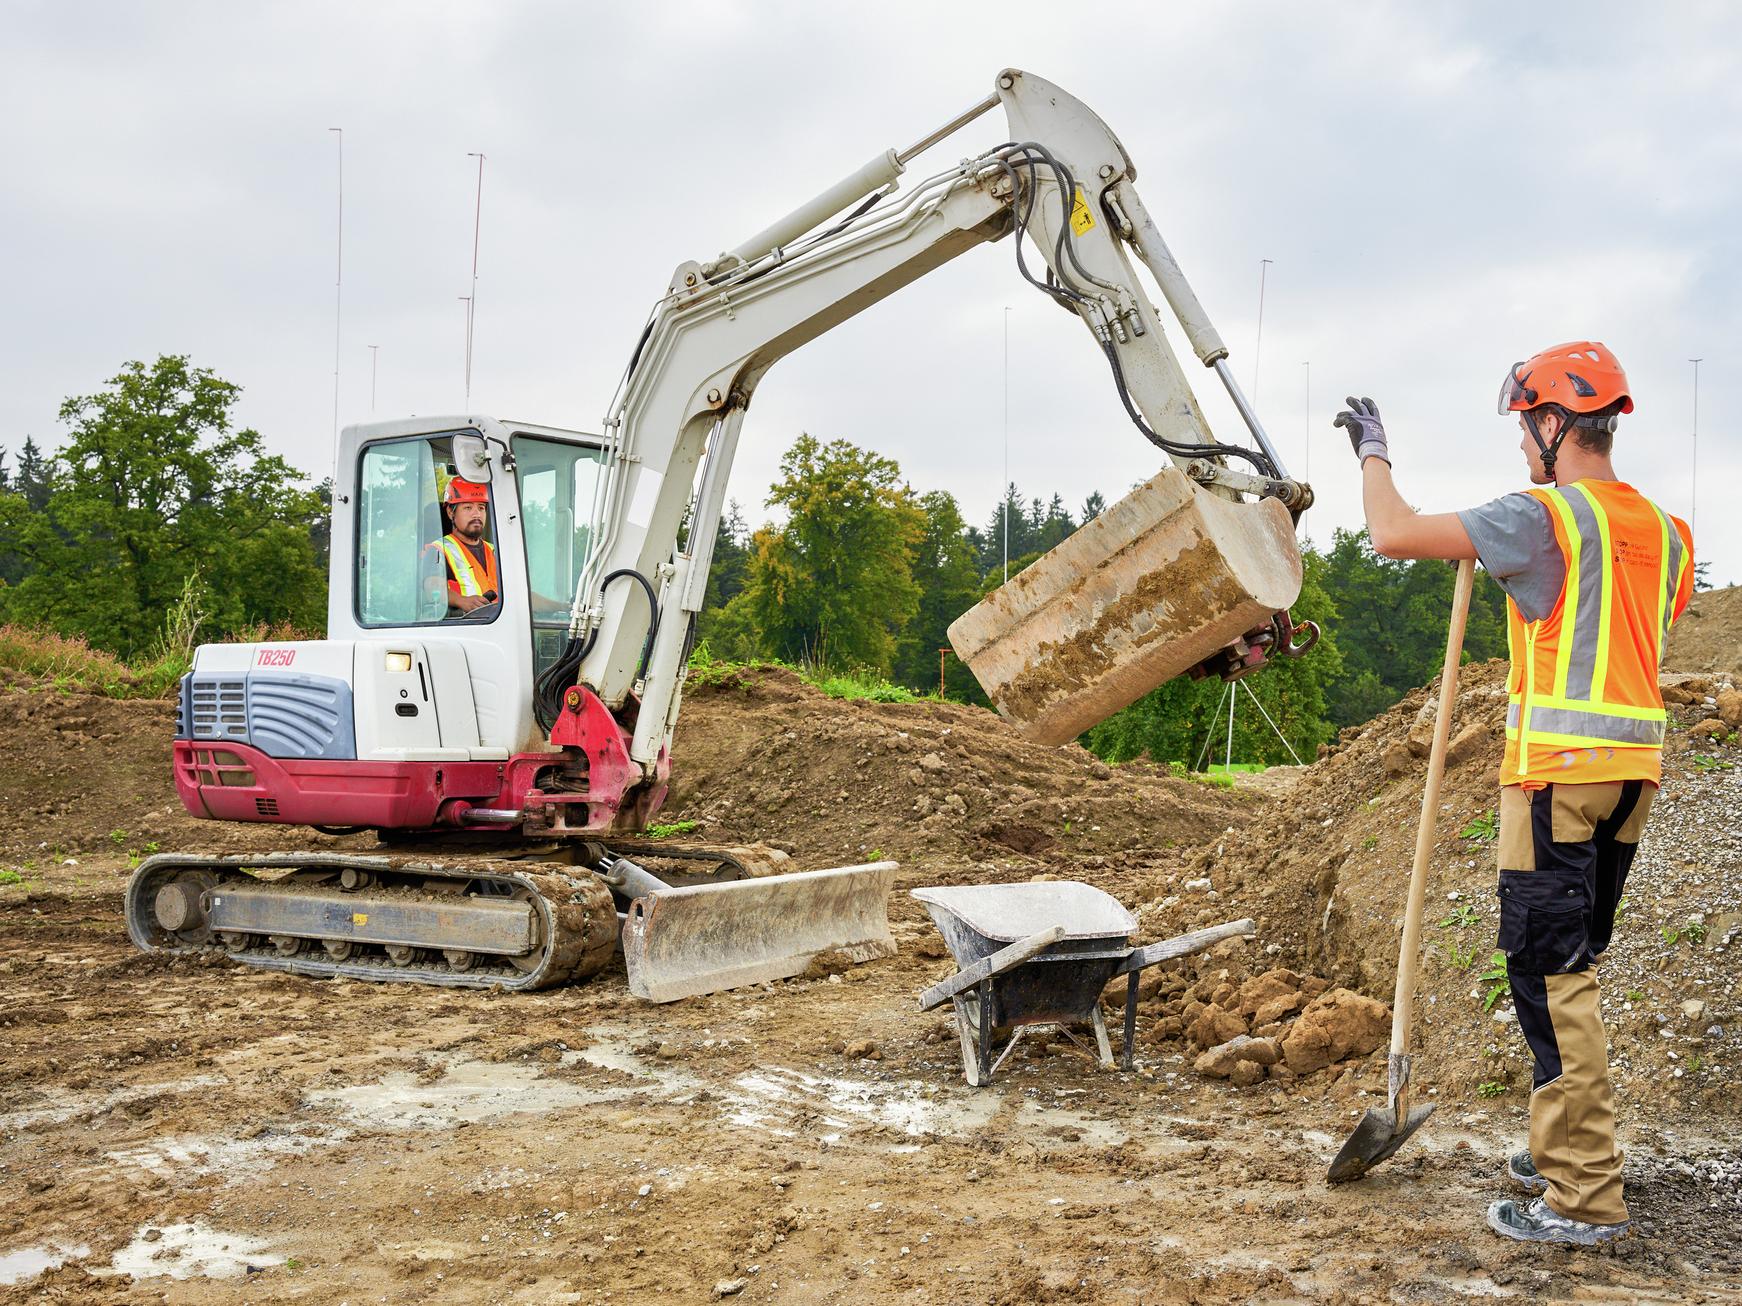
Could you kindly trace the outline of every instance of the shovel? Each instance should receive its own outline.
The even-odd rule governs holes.
[[[1393,1007],[1393,1021],[1388,1064],[1389,1106],[1368,1109],[1329,1167],[1328,1178],[1332,1184],[1356,1180],[1393,1155],[1433,1112],[1435,1103],[1410,1104],[1411,1057],[1408,1051],[1412,1020],[1413,997],[1419,958],[1419,937],[1429,858],[1433,847],[1439,793],[1443,776],[1450,726],[1457,693],[1458,672],[1473,581],[1474,562],[1464,559],[1458,565],[1438,709],[1427,773],[1401,942]]]

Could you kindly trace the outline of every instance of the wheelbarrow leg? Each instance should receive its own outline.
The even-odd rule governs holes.
[[[1127,1072],[1133,1068],[1136,1014],[1139,984],[1139,972],[1133,971],[1128,976],[1128,987],[1124,1009],[1123,1040],[1120,1065]]]
[[[1115,1064],[1102,1009],[1098,1003],[1092,1008],[1092,1025],[1096,1039],[1100,1066],[1104,1069],[1112,1069]]]
[[[989,1083],[992,1075],[992,1049],[993,1027],[991,1008],[992,983],[989,977],[980,983],[978,990],[979,1035],[977,1052],[978,1056],[978,1075],[976,1086]]]

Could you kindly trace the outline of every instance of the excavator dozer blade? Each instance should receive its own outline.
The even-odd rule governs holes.
[[[1248,634],[1260,629],[1297,598],[1304,576],[1292,518],[1278,499],[1235,504],[1198,487],[1172,465],[1120,500],[951,624],[948,639],[1002,714],[1037,743],[1061,744]]]
[[[631,994],[657,1003],[798,975],[821,953],[833,953],[854,964],[896,954],[888,922],[887,903],[898,864],[878,863],[667,889],[633,899],[623,927],[622,943]]]

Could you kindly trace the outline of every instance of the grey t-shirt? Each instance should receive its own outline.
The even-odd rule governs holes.
[[[1566,564],[1554,534],[1547,507],[1534,496],[1520,491],[1458,513],[1483,566],[1516,604],[1526,621],[1541,621],[1552,612],[1565,584]]]

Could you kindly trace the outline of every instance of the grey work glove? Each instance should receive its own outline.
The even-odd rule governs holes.
[[[1363,462],[1369,456],[1376,456],[1391,465],[1387,437],[1377,407],[1371,399],[1348,397],[1348,409],[1339,412],[1332,425],[1346,429],[1358,461]]]

